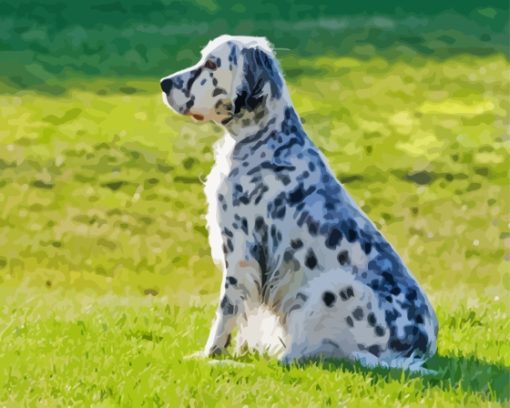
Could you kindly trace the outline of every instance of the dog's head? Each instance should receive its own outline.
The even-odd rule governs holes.
[[[198,120],[212,120],[219,123],[226,124],[237,115],[241,116],[245,111],[252,112],[269,98],[281,98],[283,86],[283,80],[269,44],[265,38],[222,35],[209,43],[202,51],[202,59],[193,66],[161,79],[161,88],[163,92],[163,99],[172,109],[181,114],[190,115]]]

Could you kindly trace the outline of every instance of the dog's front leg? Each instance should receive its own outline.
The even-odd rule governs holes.
[[[230,303],[228,297],[224,296],[216,312],[216,316],[213,324],[210,333],[205,349],[205,354],[208,356],[217,355],[223,353],[229,341],[231,332],[235,326],[238,314],[238,309],[235,304]]]
[[[250,262],[243,259],[236,261],[229,259],[229,264],[232,267],[227,268],[224,275],[219,303],[216,311],[216,315],[205,349],[205,354],[209,356],[223,353],[228,345],[231,333],[235,327],[240,317],[245,317],[246,309],[256,305],[260,296],[260,276],[257,262]]]

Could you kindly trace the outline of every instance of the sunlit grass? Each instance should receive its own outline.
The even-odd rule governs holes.
[[[420,405],[424,400],[430,405],[466,404],[472,406],[486,405],[488,400],[501,400],[508,397],[507,383],[509,378],[510,346],[501,335],[510,329],[508,315],[501,303],[482,296],[476,305],[462,306],[451,304],[450,296],[464,296],[459,290],[434,296],[442,325],[439,356],[429,362],[429,366],[439,371],[438,375],[430,377],[409,376],[398,371],[368,370],[348,364],[326,362],[287,369],[264,357],[248,356],[240,359],[246,366],[213,365],[203,360],[190,360],[185,357],[200,349],[205,341],[213,309],[211,305],[175,305],[171,291],[157,296],[90,291],[84,289],[51,287],[40,289],[19,285],[14,295],[6,285],[1,288],[0,317],[5,324],[0,332],[0,399],[8,404],[67,405],[78,402],[87,405],[95,403],[137,406],[142,404],[155,405],[240,406],[244,405],[315,406],[347,404],[356,406],[383,401],[394,406]]]

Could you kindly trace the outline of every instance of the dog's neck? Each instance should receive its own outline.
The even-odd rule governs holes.
[[[228,120],[221,124],[233,139],[237,142],[245,141],[249,138],[253,138],[255,135],[264,133],[272,129],[276,130],[280,130],[282,124],[285,119],[285,115],[293,111],[297,127],[302,127],[296,114],[289,95],[286,88],[280,98],[271,98],[266,95],[254,110],[242,109]]]

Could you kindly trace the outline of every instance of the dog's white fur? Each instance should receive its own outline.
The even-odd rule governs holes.
[[[164,101],[177,112],[191,115],[200,120],[214,120],[226,128],[226,135],[214,146],[216,160],[205,187],[208,204],[207,224],[213,259],[223,268],[223,280],[217,314],[205,350],[207,356],[224,352],[234,328],[239,328],[237,345],[277,355],[282,362],[301,361],[308,358],[327,357],[357,360],[369,366],[379,365],[422,370],[420,365],[436,350],[437,318],[423,291],[391,247],[336,180],[324,157],[307,137],[297,116],[270,45],[265,38],[221,36],[209,43],[202,52],[202,59],[194,66],[162,79]]]

